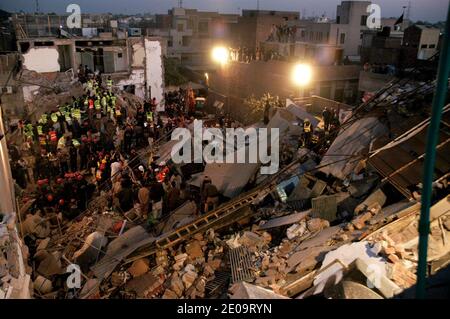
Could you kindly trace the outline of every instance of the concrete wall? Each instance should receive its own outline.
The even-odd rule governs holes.
[[[23,65],[27,70],[35,71],[40,73],[49,72],[60,72],[60,66],[58,62],[59,55],[57,47],[33,47],[23,54]]]
[[[343,44],[344,50],[344,55],[353,56],[359,55],[358,48],[361,43],[360,34],[362,30],[367,30],[367,26],[361,26],[361,16],[366,16],[370,15],[366,12],[367,6],[372,3],[369,1],[343,1],[338,7],[337,12],[337,16],[340,16],[340,24],[342,24],[341,28],[345,29],[345,43]]]
[[[120,80],[116,85],[120,86],[122,90],[124,86],[133,85],[135,86],[135,95],[143,99],[145,98],[145,73],[144,69],[136,69],[131,71],[131,73],[128,78]]]
[[[16,64],[20,59],[20,55],[15,53],[0,55],[0,87],[7,86],[12,88],[13,93],[3,93],[1,99],[3,104],[2,105],[6,116],[10,118],[19,117],[22,115],[24,105],[23,100],[23,96],[20,88],[20,84],[14,80],[15,73],[10,77],[11,72]]]
[[[359,83],[359,91],[366,92],[375,92],[379,90],[384,87],[387,83],[393,79],[393,76],[385,74],[378,74],[370,72],[362,71],[360,72]]]
[[[132,59],[131,66],[134,67],[142,67],[144,66],[145,50],[142,42],[137,42],[132,45]]]
[[[162,49],[160,41],[156,40],[151,40],[147,38],[145,40],[145,54],[146,68],[147,88],[152,98],[155,97],[158,102],[162,101],[164,88],[163,65]]]
[[[247,63],[232,62],[223,69],[210,74],[210,87],[214,94],[213,98],[221,101],[225,103],[225,109],[229,108],[230,112],[240,113],[238,109],[242,107],[242,100],[252,95],[259,97],[268,92],[273,95],[277,95],[284,99],[293,96],[298,96],[300,89],[292,83],[291,74],[294,63],[279,61],[254,61]],[[344,97],[344,92],[352,92],[352,97],[355,98],[358,90],[358,80],[360,67],[353,65],[347,65],[343,66],[314,66],[313,71],[314,77],[312,83],[304,90],[307,95],[310,93],[318,95],[324,92],[324,88],[329,92],[325,98],[335,99],[340,96]],[[339,99],[343,102],[352,98],[345,99],[347,100]]]

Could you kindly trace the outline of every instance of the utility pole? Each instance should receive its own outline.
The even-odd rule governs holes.
[[[178,0],[178,7],[181,8],[183,7],[183,0]]]
[[[257,0],[257,11],[261,10],[260,9],[260,5],[259,0]]]
[[[39,13],[40,9],[39,6],[39,0],[35,0],[36,12],[37,13]]]
[[[408,25],[410,20],[411,14],[411,1],[409,1],[408,4],[405,17],[404,22],[404,24],[407,20],[408,21]],[[407,24],[406,27],[408,26]]]

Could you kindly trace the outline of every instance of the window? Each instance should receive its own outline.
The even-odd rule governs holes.
[[[168,47],[172,47],[173,45],[173,41],[172,40],[168,40]]]
[[[305,39],[306,35],[306,33],[303,29],[301,32],[301,38],[304,39]]]
[[[184,30],[184,25],[182,24],[178,24],[177,27],[177,31],[179,32],[183,32]]]
[[[341,33],[340,38],[340,44],[344,44],[345,42],[345,33]]]
[[[361,26],[366,26],[367,22],[367,20],[368,16],[366,15],[362,15],[361,18]]]
[[[421,47],[421,49],[427,48],[427,44],[422,44]]]
[[[122,53],[118,53],[118,58],[122,58]]]
[[[431,49],[436,47],[436,45],[435,44],[431,44],[430,43],[429,48],[431,48]]]
[[[340,16],[337,16],[336,19],[336,23],[339,24],[340,24]]]
[[[184,35],[182,39],[183,45],[184,47],[185,45],[185,47],[190,45],[191,41],[191,37],[185,36]]]
[[[207,21],[201,21],[200,23],[199,21],[198,27],[198,31],[203,33],[207,33],[208,31],[209,26]]]

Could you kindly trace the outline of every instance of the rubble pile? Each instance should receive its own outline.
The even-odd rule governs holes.
[[[219,239],[213,231],[209,231],[206,235],[196,234],[191,240],[175,249],[163,250],[158,250],[155,255],[149,258],[141,258],[134,261],[130,264],[124,264],[116,271],[110,277],[101,288],[103,292],[113,291],[125,298],[162,298],[166,299],[181,298],[193,299],[206,297],[206,283],[214,279],[214,272],[225,267],[224,248],[225,243]]]
[[[22,244],[15,225],[15,215],[10,215],[8,216],[0,214],[0,299],[11,298],[28,298],[32,295],[32,291],[30,288],[30,276],[27,274],[31,273],[31,269],[26,263],[29,254],[27,246]]]

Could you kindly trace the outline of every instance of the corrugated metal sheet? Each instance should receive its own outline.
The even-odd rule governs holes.
[[[424,129],[418,129],[416,134],[412,134],[408,139],[392,147],[377,153],[368,160],[368,164],[374,168],[383,176],[385,181],[389,182],[398,189],[401,193],[410,198],[413,188],[422,181],[422,175],[424,159],[424,154],[427,141],[427,137],[428,123]],[[448,173],[450,169],[450,129],[449,125],[450,121],[450,112],[448,111],[443,114],[438,143],[436,150],[436,161],[434,173],[436,180]]]

